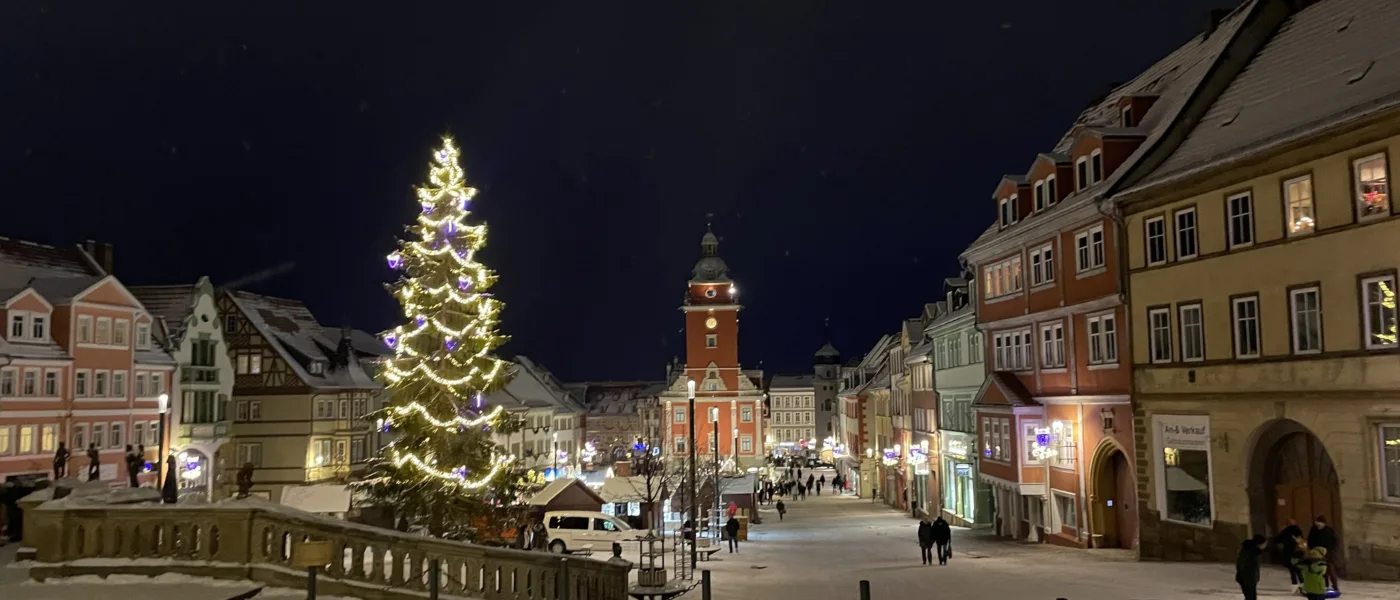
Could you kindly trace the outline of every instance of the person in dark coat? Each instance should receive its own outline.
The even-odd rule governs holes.
[[[125,450],[125,460],[127,467],[128,482],[130,487],[139,487],[138,479],[139,469],[139,463],[143,462],[138,458],[132,445],[127,444]]]
[[[1338,551],[1338,538],[1335,530],[1327,524],[1324,516],[1320,515],[1316,517],[1314,525],[1308,533],[1307,542],[1309,549],[1324,548],[1325,552],[1326,565],[1325,574],[1327,582],[1333,590],[1338,590],[1336,572],[1336,563],[1340,555]]]
[[[932,532],[934,541],[937,546],[938,554],[938,560],[940,565],[946,565],[951,556],[951,527],[940,515],[932,524]]]
[[[934,541],[933,528],[927,519],[922,519],[919,524],[917,533],[919,546],[921,551],[921,560],[923,565],[931,565],[933,561],[932,549],[934,545]]]
[[[53,459],[53,469],[55,481],[63,478],[67,476],[68,463],[70,456],[70,452],[63,441],[59,443]]]
[[[778,500],[776,504],[776,509],[780,517],[780,521],[782,521],[786,512],[786,508],[784,503],[782,500]]]
[[[806,488],[810,490],[814,487],[815,481],[815,477],[809,473],[806,482]]]
[[[1302,586],[1302,575],[1295,563],[1303,557],[1305,551],[1302,547],[1304,534],[1295,518],[1288,518],[1288,525],[1275,536],[1273,543],[1275,547],[1286,562],[1286,566],[1290,574],[1291,586]]]
[[[731,515],[725,524],[725,532],[728,542],[729,553],[733,553],[737,552],[738,537],[740,529],[740,524],[736,517]]]
[[[1243,541],[1237,556],[1235,568],[1235,580],[1239,584],[1245,600],[1257,600],[1257,587],[1260,577],[1261,562],[1263,550],[1268,544],[1267,538],[1261,534],[1256,534],[1250,539]]]
[[[90,443],[86,453],[89,460],[88,471],[88,481],[95,481],[99,479],[100,473],[100,454],[96,447],[96,443]]]

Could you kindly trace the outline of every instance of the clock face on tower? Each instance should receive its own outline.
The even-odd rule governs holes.
[[[718,323],[716,317],[708,317],[705,322],[705,326],[709,329],[712,330],[716,328]]]
[[[717,292],[714,288],[710,288],[705,291],[706,298],[713,298],[717,296]]]

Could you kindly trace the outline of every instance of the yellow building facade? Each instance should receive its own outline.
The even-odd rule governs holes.
[[[1255,533],[1274,534],[1294,518],[1306,532],[1316,516],[1323,516],[1340,536],[1340,571],[1355,577],[1400,577],[1400,356],[1394,335],[1396,274],[1400,264],[1400,215],[1388,191],[1392,157],[1400,156],[1399,113],[1258,157],[1254,161],[1212,175],[1182,178],[1118,198],[1126,219],[1135,389],[1143,558],[1230,560],[1243,540]]]

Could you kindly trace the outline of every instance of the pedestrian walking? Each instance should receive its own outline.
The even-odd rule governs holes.
[[[1243,594],[1244,600],[1257,600],[1257,588],[1260,577],[1261,562],[1263,549],[1267,546],[1267,538],[1261,534],[1257,534],[1250,539],[1243,541],[1237,556],[1235,571],[1235,580],[1239,585]]]
[[[59,442],[58,447],[53,458],[53,466],[54,480],[56,481],[67,476],[67,469],[71,454],[64,442]]]
[[[798,496],[800,499],[805,501],[807,491],[806,487],[799,483],[797,484]]]
[[[1319,547],[1310,549],[1306,558],[1300,561],[1298,565],[1303,578],[1303,594],[1309,600],[1325,600],[1327,593],[1327,575],[1329,568],[1327,561],[1327,552],[1325,548]]]
[[[802,481],[803,475],[802,476],[802,471],[799,467],[796,472],[796,478],[795,480],[799,482]]]
[[[827,483],[825,475],[823,475],[817,480],[818,485],[817,489],[818,491],[818,495],[820,495],[821,490],[823,486]]]
[[[933,540],[937,547],[938,555],[938,561],[940,565],[946,565],[951,556],[951,527],[940,515],[931,525]]]
[[[1320,515],[1315,518],[1314,525],[1307,535],[1307,544],[1310,549],[1325,549],[1324,556],[1327,564],[1324,572],[1328,583],[1332,589],[1339,590],[1335,569],[1338,555],[1338,538],[1335,531],[1327,524],[1324,516]]]
[[[925,518],[920,521],[918,528],[917,535],[921,553],[921,561],[923,565],[931,565],[933,562],[933,555],[934,537],[932,524]]]
[[[735,515],[730,515],[725,525],[725,533],[728,540],[729,553],[733,553],[737,552],[738,536],[740,528],[739,522]]]
[[[809,489],[813,489],[815,482],[815,477],[809,473],[806,482],[806,487]]]
[[[782,500],[778,500],[776,504],[776,509],[780,517],[780,521],[782,521],[786,512],[786,508],[784,503]]]

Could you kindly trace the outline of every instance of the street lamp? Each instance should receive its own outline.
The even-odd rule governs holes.
[[[159,421],[158,440],[157,468],[156,470],[157,474],[156,487],[163,485],[164,475],[163,469],[165,464],[167,419],[170,399],[168,393],[162,393],[157,397],[158,403]]]
[[[698,482],[697,457],[695,439],[696,401],[695,397],[696,385],[695,380],[691,379],[687,381],[689,413],[688,419],[689,431],[690,492],[689,507],[690,519],[692,530],[690,544],[690,559],[692,572],[697,567],[698,563],[698,553],[696,536],[698,521]]]
[[[710,418],[712,426],[713,436],[713,449],[712,449],[714,465],[713,488],[715,503],[715,510],[713,517],[718,526],[721,512],[720,473],[720,466],[718,438],[719,407],[710,407]]]

